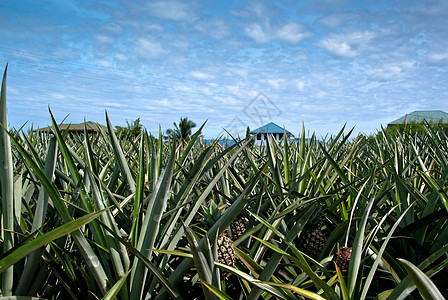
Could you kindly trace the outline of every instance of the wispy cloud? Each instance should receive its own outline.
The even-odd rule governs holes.
[[[353,57],[359,55],[361,52],[369,47],[370,43],[375,36],[375,33],[371,31],[362,31],[360,32],[352,32],[345,34],[333,34],[319,41],[318,45],[326,50],[333,55],[340,57]]]
[[[445,51],[441,52],[432,52],[428,54],[428,58],[430,61],[431,62],[437,64],[444,64],[448,63],[448,51]]]
[[[268,21],[263,24],[257,23],[253,23],[246,27],[245,30],[246,35],[248,36],[258,43],[265,43],[274,40],[295,44],[300,42],[304,38],[312,36],[312,32],[308,29],[303,24],[292,22],[281,25],[271,25]]]
[[[301,41],[303,39],[312,35],[312,34],[303,24],[295,23],[288,23],[274,31],[274,37],[287,42],[293,43],[297,43]]]
[[[152,1],[146,3],[146,12],[150,15],[162,19],[170,20],[175,21],[187,21],[189,22],[195,20],[195,14],[193,9],[189,2],[179,1]]]
[[[306,85],[304,81],[298,80],[296,85],[298,90],[302,92],[304,91]]]
[[[415,62],[411,61],[407,61],[401,63],[389,64],[376,67],[367,69],[366,74],[373,79],[380,80],[380,81],[385,80],[385,81],[392,80],[396,80],[404,77],[408,75],[415,67]]]
[[[134,41],[133,47],[132,49],[135,55],[139,56],[140,58],[144,58],[149,59],[156,58],[162,55],[167,53],[167,51],[162,47],[161,43],[144,38],[139,38],[138,40]]]
[[[253,39],[257,42],[262,43],[268,42],[269,40],[269,36],[267,32],[265,32],[265,29],[259,24],[250,24],[249,26],[245,28],[245,32],[247,36],[251,37]]]
[[[348,23],[351,22],[355,22],[359,20],[360,19],[360,15],[353,13],[346,12],[343,12],[339,13],[334,13],[326,15],[325,15],[319,19],[318,18],[318,23],[323,25],[327,27],[335,28]]]
[[[195,23],[194,28],[204,35],[209,36],[215,39],[221,39],[226,37],[230,35],[232,32],[231,30],[225,21],[221,18],[216,18],[214,19],[207,19],[197,20]]]
[[[194,78],[202,80],[208,80],[216,78],[216,76],[212,74],[207,73],[199,71],[192,71],[188,73],[190,74],[189,75]]]

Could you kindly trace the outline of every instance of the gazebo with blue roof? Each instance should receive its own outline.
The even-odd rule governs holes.
[[[252,131],[251,130],[250,134],[254,135],[256,143],[259,144],[263,143],[267,138],[268,135],[273,137],[272,138],[280,142],[283,138],[284,134],[286,134],[288,138],[294,137],[294,135],[289,131],[283,128],[272,122],[269,123]]]

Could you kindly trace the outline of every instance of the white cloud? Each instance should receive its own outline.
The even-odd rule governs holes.
[[[332,1],[313,1],[313,6],[291,1],[281,3],[251,0],[218,4],[206,1],[149,0],[97,5],[86,4],[89,9],[101,11],[92,15],[69,13],[65,10],[47,10],[33,2],[28,9],[11,0],[5,8],[5,18],[0,18],[0,34],[7,42],[0,50],[1,61],[11,62],[11,105],[12,125],[25,117],[35,122],[40,119],[47,123],[47,102],[60,108],[58,119],[64,118],[68,106],[76,116],[98,111],[98,120],[104,122],[104,108],[114,112],[114,122],[139,116],[172,126],[172,122],[186,116],[198,119],[191,111],[200,111],[201,118],[207,115],[204,103],[216,111],[209,116],[217,130],[227,124],[225,120],[242,114],[241,110],[265,88],[283,107],[296,106],[299,110],[285,110],[281,118],[300,123],[305,116],[301,105],[315,105],[305,121],[323,124],[332,130],[331,122],[324,122],[326,116],[321,113],[328,110],[330,117],[351,118],[363,114],[369,119],[364,110],[375,110],[375,105],[383,100],[377,115],[393,107],[398,116],[413,108],[407,103],[417,103],[422,108],[436,107],[448,109],[443,100],[447,96],[448,78],[445,73],[448,65],[448,32],[445,27],[448,0],[402,1],[364,1],[336,6]],[[143,108],[128,117],[121,109],[123,105],[104,102],[116,102]],[[60,95],[83,95],[82,105],[72,109],[73,98],[65,99]],[[36,111],[29,115],[22,110],[32,110],[35,104]],[[371,119],[370,123],[377,127],[378,120]],[[41,103],[36,100],[36,94],[45,101]],[[30,18],[29,9],[37,12]],[[347,108],[354,111],[346,114]],[[205,129],[210,130],[210,122]]]
[[[121,53],[117,53],[116,55],[115,53],[115,58],[120,61],[123,61],[127,59],[127,56]]]
[[[319,46],[325,49],[332,54],[336,56],[343,57],[353,57],[357,55],[357,51],[351,48],[351,46],[346,42],[338,39],[332,38],[329,38],[322,40],[319,42]]]
[[[329,96],[328,92],[324,91],[317,91],[314,96],[318,99],[324,99],[329,97]]]
[[[268,79],[267,82],[269,85],[276,89],[279,89],[281,86],[285,81],[284,79]]]
[[[350,22],[356,21],[359,19],[359,15],[354,13],[347,13],[343,12],[345,13],[338,13],[326,15],[319,19],[319,23],[324,25],[325,26],[329,27],[334,28],[338,27],[345,23]]]
[[[275,37],[281,40],[283,40],[292,43],[297,43],[301,41],[302,39],[307,37],[311,35],[311,33],[302,25],[298,23],[289,23],[278,29],[275,33]]]
[[[259,43],[264,43],[269,41],[268,35],[266,34],[264,30],[260,24],[250,24],[245,30],[246,35],[247,35]]]
[[[212,74],[204,73],[206,72],[196,71],[192,71],[188,73],[191,77],[193,77],[197,79],[204,80],[208,80],[216,78],[216,76]]]
[[[111,34],[117,35],[123,33],[123,28],[117,24],[113,23],[109,23],[101,26],[100,29],[103,31],[105,31]]]
[[[107,68],[111,67],[113,65],[111,61],[103,59],[97,59],[96,58],[95,63],[98,65],[102,67]]]
[[[119,108],[127,106],[128,105],[122,104],[124,103],[110,102],[104,102],[103,105],[107,107],[117,107]]]
[[[271,26],[269,22],[265,22],[264,24],[254,23],[250,24],[245,30],[246,35],[252,38],[258,43],[265,43],[271,40],[277,40],[286,42],[291,43],[299,43],[303,39],[312,35],[312,33],[303,25],[299,23],[293,22],[288,23],[283,25]]]
[[[305,87],[305,83],[304,81],[298,80],[296,85],[297,89],[301,92],[303,92]]]
[[[115,39],[112,37],[107,35],[101,34],[99,34],[95,36],[95,39],[100,43],[108,44],[113,43]]]
[[[134,44],[134,51],[139,57],[146,58],[154,58],[166,53],[166,52],[163,48],[159,42],[155,42],[147,39],[145,38],[139,38]]]
[[[228,71],[224,73],[226,74],[224,75],[231,76],[236,75],[244,79],[248,79],[247,78],[249,71],[247,69],[243,68],[230,68],[226,70]]]
[[[430,53],[428,54],[428,58],[431,62],[436,63],[441,63],[448,62],[448,51],[444,51],[446,52],[436,52]]]
[[[210,20],[204,20],[200,21],[195,24],[194,28],[200,32],[209,36],[215,39],[221,39],[226,37],[230,35],[231,31],[224,20],[222,19],[214,19]]]
[[[239,96],[240,94],[240,87],[236,85],[227,85],[226,87],[232,94],[237,95]]]
[[[218,101],[222,104],[223,104],[228,107],[229,105],[234,106],[240,103],[234,98],[230,96],[216,96],[215,95],[214,100]]]
[[[375,37],[375,33],[371,31],[364,31],[360,32],[354,32],[346,34],[333,34],[328,37],[323,39],[319,41],[318,45],[326,50],[332,54],[339,57],[353,57],[359,55],[363,50],[367,49],[369,45],[371,40]]]
[[[378,67],[369,69],[365,72],[370,78],[382,81],[396,80],[404,77],[408,75],[412,71],[415,66],[415,62],[411,61],[405,61],[407,62],[395,63],[391,63]]]
[[[150,15],[163,19],[177,21],[190,21],[194,20],[194,12],[188,4],[188,2],[178,1],[158,1],[154,2],[148,2],[146,7]]]
[[[156,104],[158,106],[171,106],[172,103],[168,99],[165,98],[161,99],[153,100],[152,103]]]

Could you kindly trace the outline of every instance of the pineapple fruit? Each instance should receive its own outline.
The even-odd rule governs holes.
[[[337,258],[336,263],[339,268],[344,275],[347,274],[349,266],[351,254],[351,249],[348,247],[344,247],[346,246],[342,247],[341,247],[337,255]]]
[[[324,246],[327,239],[325,235],[322,230],[318,227],[306,227],[303,231],[299,239],[299,250],[300,250],[314,259],[318,259],[322,251]]]
[[[313,215],[307,223],[299,237],[298,244],[298,249],[314,259],[318,259],[322,251],[327,240],[326,234],[322,231],[323,225],[322,218],[323,220],[322,208],[319,208]]]
[[[246,229],[248,222],[249,224],[249,220],[247,217],[243,216],[238,218],[230,225],[231,232],[234,239],[238,239],[239,237],[243,235],[247,228]]]
[[[225,264],[229,266],[234,266],[235,260],[235,252],[233,246],[233,241],[223,233],[218,237],[217,242],[217,246],[218,258],[219,262]]]

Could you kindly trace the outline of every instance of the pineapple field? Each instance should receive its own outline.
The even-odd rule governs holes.
[[[352,131],[342,128],[336,136],[320,139],[311,134],[307,139],[304,126],[297,140],[270,141],[263,147],[255,146],[250,139],[238,140],[232,147],[223,147],[219,143],[205,144],[201,138],[202,126],[189,137],[164,139],[161,130],[156,137],[144,131],[136,136],[115,134],[113,122],[105,115],[108,130],[94,135],[75,135],[60,129],[50,110],[51,134],[32,129],[27,132],[7,128],[6,70],[2,82],[0,105],[1,211],[1,253],[0,260],[1,296],[7,299],[343,299],[447,299],[448,257],[448,139],[444,128],[426,124],[419,129],[382,130],[372,137],[352,136]]]

